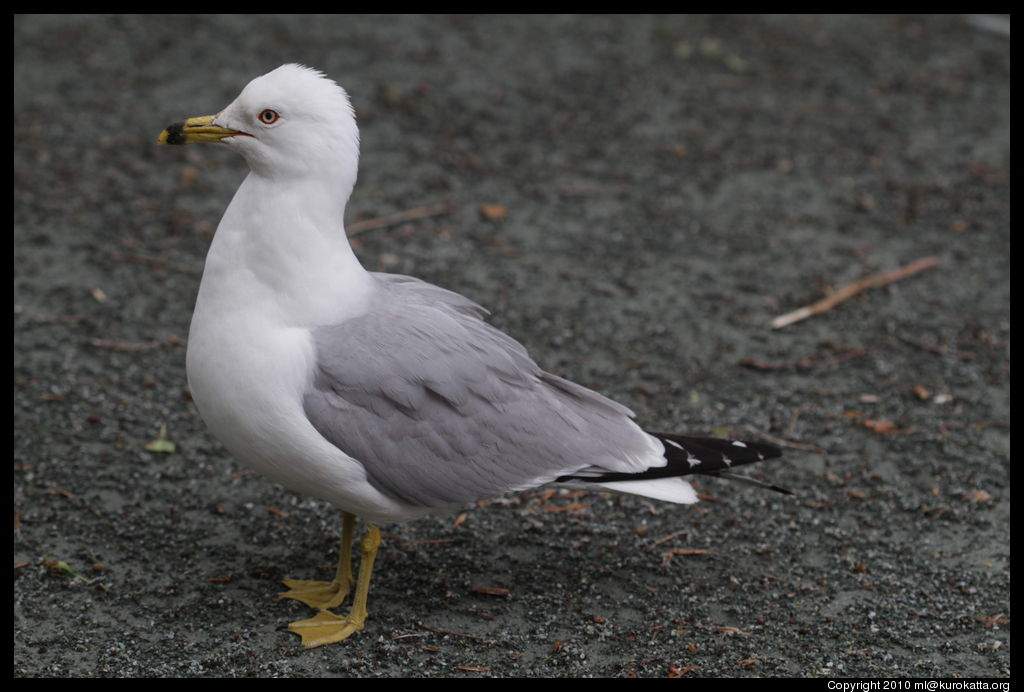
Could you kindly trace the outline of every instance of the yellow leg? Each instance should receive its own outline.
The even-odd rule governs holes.
[[[338,606],[343,602],[354,583],[352,575],[352,545],[354,532],[355,516],[346,512],[342,512],[342,529],[339,559],[335,579],[331,582],[291,579],[286,579],[282,581],[290,590],[279,594],[279,598],[289,598],[298,600],[314,608],[324,610]]]
[[[348,616],[342,617],[322,609],[317,615],[309,619],[290,623],[288,630],[301,636],[304,647],[309,648],[342,641],[355,632],[363,628],[367,613],[366,607],[373,565],[381,541],[379,528],[375,525],[371,525],[361,540],[361,561],[352,608]]]

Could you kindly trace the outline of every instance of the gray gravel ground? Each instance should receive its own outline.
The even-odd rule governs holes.
[[[21,676],[1009,676],[1009,290],[1010,40],[958,16],[636,16],[125,17],[53,15],[14,18],[14,536],[14,675]],[[279,578],[330,574],[339,519],[329,506],[285,491],[238,464],[206,432],[185,391],[184,346],[203,259],[216,223],[245,172],[243,161],[218,148],[157,149],[155,135],[176,118],[217,112],[252,78],[292,60],[322,68],[351,91],[363,132],[361,178],[347,213],[350,222],[446,202],[451,212],[364,233],[356,250],[370,269],[413,274],[463,293],[493,310],[493,322],[523,341],[543,366],[623,401],[652,429],[777,437],[794,445],[758,473],[799,493],[793,498],[711,479],[700,484],[709,501],[683,508],[630,497],[533,492],[482,504],[464,514],[386,527],[366,629],[341,645],[306,651],[280,625],[308,615],[301,603],[274,600]],[[933,254],[941,266],[850,300],[823,315],[774,332],[770,318],[816,300],[832,287]],[[165,455],[144,450],[164,426],[177,451]],[[505,218],[482,215],[482,204],[502,205]]]

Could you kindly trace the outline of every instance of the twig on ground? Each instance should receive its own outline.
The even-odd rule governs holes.
[[[816,354],[804,357],[798,360],[790,362],[773,362],[755,358],[745,358],[740,361],[740,365],[761,371],[784,370],[788,369],[799,370],[806,370],[833,366],[847,360],[867,354],[867,349],[856,347],[840,347],[841,351],[837,356],[828,359]]]
[[[133,253],[111,253],[111,258],[117,260],[125,261],[153,266],[159,269],[170,270],[192,275],[199,275],[201,271],[180,264],[170,263],[160,259]]]
[[[947,346],[930,344],[922,341],[918,341],[902,335],[896,334],[896,338],[906,344],[941,356],[952,356],[967,361],[977,359],[977,355],[969,352],[957,351]]]
[[[445,202],[413,209],[387,216],[355,222],[347,226],[346,233],[350,237],[372,230],[393,225],[404,222],[443,214],[450,213],[453,205],[449,202]]]
[[[871,275],[846,285],[835,291],[825,298],[813,304],[775,318],[771,323],[772,329],[778,329],[817,314],[823,313],[843,301],[867,289],[882,286],[913,275],[939,264],[940,260],[937,256],[928,256],[894,270]]]
[[[156,340],[142,343],[116,340],[106,340],[97,338],[89,339],[90,345],[99,348],[116,351],[123,351],[127,352],[140,351],[156,348],[162,345],[162,342]]]
[[[445,630],[431,627],[421,622],[417,622],[417,625],[424,629],[438,634],[449,635],[486,641],[490,641],[483,637],[476,635]]]

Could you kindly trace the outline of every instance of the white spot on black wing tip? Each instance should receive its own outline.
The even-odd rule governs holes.
[[[747,446],[744,442],[740,441],[733,441],[731,445],[743,448],[747,447]]]
[[[684,447],[678,443],[669,439],[664,439],[663,442],[670,444],[677,448],[681,450],[686,451]]]

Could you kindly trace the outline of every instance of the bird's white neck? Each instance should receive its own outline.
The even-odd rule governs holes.
[[[221,303],[257,306],[285,324],[306,327],[334,323],[362,313],[373,287],[372,280],[353,253],[344,231],[343,215],[350,190],[330,189],[312,178],[291,182],[275,180],[251,173],[242,184],[225,213],[211,245],[200,290],[201,298]]]

